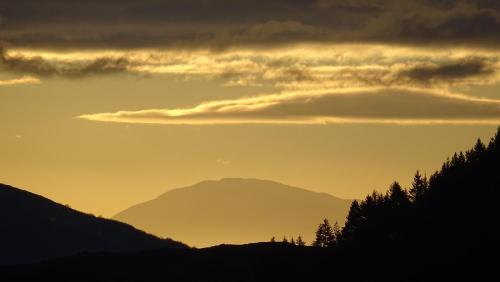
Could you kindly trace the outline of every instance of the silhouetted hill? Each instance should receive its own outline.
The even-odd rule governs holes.
[[[424,261],[419,265],[412,265],[398,257],[391,258],[394,262],[388,265],[389,259],[382,254],[375,254],[365,257],[339,251],[334,248],[322,248],[293,246],[281,243],[259,243],[243,245],[224,245],[202,249],[153,250],[130,255],[102,253],[83,254],[25,266],[0,266],[0,277],[10,282],[25,281],[78,282],[137,281],[216,282],[253,281],[257,282],[298,281],[336,281],[349,282],[426,281],[488,281],[489,272],[477,272],[478,268],[472,264],[463,263],[459,265],[444,261],[439,264],[428,264]]]
[[[72,209],[35,194],[6,185],[0,184],[0,264],[32,262],[49,258],[71,255],[82,252],[108,251],[113,252],[127,252],[166,247],[181,248],[187,247],[184,244],[170,240],[164,240],[136,229],[129,225],[117,221],[99,218]]]
[[[305,240],[310,242],[313,238],[314,230],[319,222],[326,217],[333,221],[344,222],[351,201],[340,199],[324,193],[317,193],[267,180],[229,178],[216,181],[204,181],[189,187],[175,189],[167,192],[155,199],[132,207],[118,214],[114,218],[121,221],[126,222],[148,232],[159,235],[167,234],[197,247],[226,243],[242,243],[268,241],[272,236],[276,236],[276,240],[281,240],[284,235],[288,237],[301,235]]]
[[[317,265],[308,264],[304,265],[304,261],[320,262],[320,257],[326,258],[331,253],[325,250],[309,247],[293,247],[280,243],[260,243],[244,245],[224,245],[203,249],[153,250],[130,255],[124,255],[107,253],[93,254],[84,254],[28,266],[18,267],[14,266],[4,267],[0,266],[0,276],[10,282],[19,281],[36,281],[41,278],[50,282],[63,281],[91,281],[95,282],[106,281],[215,281],[219,282],[226,281],[300,281],[307,281],[314,276],[314,270],[321,265],[326,267],[326,261]]]

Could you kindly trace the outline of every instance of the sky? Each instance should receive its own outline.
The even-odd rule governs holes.
[[[500,122],[500,2],[495,0],[279,0],[272,1],[246,0],[96,1],[18,0],[0,2],[0,181],[40,194],[83,211],[110,216],[134,204],[148,200],[170,189],[190,185],[203,180],[236,177],[269,179],[350,199],[363,197],[375,189],[383,192],[394,179],[408,186],[416,169],[431,175],[454,151],[467,150],[478,137],[488,141]]]

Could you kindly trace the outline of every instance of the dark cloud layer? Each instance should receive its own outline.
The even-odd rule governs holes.
[[[271,45],[301,42],[373,42],[419,44],[455,44],[494,47],[500,42],[500,3],[495,0],[302,0],[242,0],[238,1],[224,0],[178,0],[166,1],[154,0],[134,1],[130,0],[84,1],[41,0],[1,1],[0,6],[1,23],[0,38],[13,46],[59,48],[66,47],[111,48],[155,47],[168,46],[221,48],[236,45]]]
[[[448,11],[440,12],[439,17],[426,15],[414,14],[402,19],[398,23],[397,28],[393,34],[380,35],[391,41],[395,35],[403,41],[407,41],[416,43],[421,42],[452,42],[462,44],[473,43],[479,45],[495,45],[499,43],[500,33],[500,15],[498,11],[493,9],[483,9],[471,8],[471,6],[464,6]]]

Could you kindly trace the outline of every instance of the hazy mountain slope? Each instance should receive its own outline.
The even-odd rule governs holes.
[[[313,239],[315,229],[322,219],[326,217],[333,221],[344,222],[351,200],[343,200],[324,193],[318,193],[269,181],[253,179],[236,179],[232,178],[215,181],[204,181],[189,187],[181,188],[169,191],[155,199],[132,207],[116,215],[115,219],[132,224],[137,227],[157,235],[163,235],[167,234],[197,247],[225,243],[240,243],[266,241],[275,236],[278,241],[285,235],[289,237],[301,235],[309,242]]]
[[[133,251],[165,247],[186,247],[183,244],[169,240],[163,240],[132,227],[126,224],[112,220],[99,218],[74,210],[32,193],[6,185],[0,184],[0,263],[14,263],[27,262],[91,251]]]

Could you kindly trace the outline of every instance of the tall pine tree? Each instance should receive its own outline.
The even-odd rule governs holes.
[[[418,169],[413,178],[412,186],[409,191],[409,195],[410,199],[414,202],[416,202],[420,201],[423,197],[428,187],[428,182],[426,177],[421,175]]]
[[[335,245],[335,236],[332,227],[327,219],[325,218],[323,222],[319,225],[317,230],[316,233],[316,238],[314,242],[313,241],[313,246],[320,247],[331,247]]]

